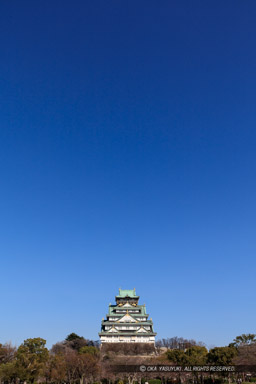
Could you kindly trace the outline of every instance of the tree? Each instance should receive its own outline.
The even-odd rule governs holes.
[[[243,334],[241,335],[236,337],[231,344],[232,345],[236,347],[244,346],[249,345],[256,343],[256,334]]]
[[[97,348],[93,346],[85,346],[81,348],[80,347],[79,353],[82,354],[89,354],[94,356],[97,357],[99,356],[99,352],[98,348]]]
[[[237,354],[237,350],[235,347],[231,346],[226,346],[228,347],[216,347],[210,350],[208,354],[208,362],[217,365],[228,365],[232,363],[232,361]]]
[[[171,349],[173,350],[168,350],[166,353],[167,359],[178,365],[183,365],[187,364],[187,357],[184,351],[183,350],[175,349]]]
[[[49,382],[60,383],[65,382],[67,378],[66,371],[67,370],[65,358],[63,354],[58,354],[56,355],[51,355],[47,363],[46,370],[45,368],[45,373],[46,381]]]
[[[67,352],[65,351],[72,348],[68,347],[68,344],[64,342],[57,342],[57,343],[53,345],[50,351],[50,353],[55,355],[58,354],[64,354]]]
[[[77,353],[76,351],[69,348],[70,349],[67,349],[64,356],[65,360],[66,371],[67,381],[70,383],[77,381],[79,378],[77,371]]]
[[[74,333],[72,333],[66,337],[64,344],[70,348],[71,348],[74,350],[79,351],[80,349],[81,348],[88,345],[88,340],[85,339],[85,338]]]
[[[236,356],[234,362],[235,364],[246,365],[256,365],[256,343],[251,343],[253,344],[241,346],[237,348],[236,349],[238,353],[237,358]]]
[[[45,346],[46,340],[39,338],[29,339],[25,340],[23,344],[18,348],[17,353],[17,360],[16,365],[19,376],[20,379],[24,381],[28,381],[32,383],[39,378],[39,377],[44,371],[49,355],[48,349]]]
[[[99,371],[98,358],[90,353],[86,353],[82,354],[77,355],[77,369],[80,381],[80,384],[91,382],[95,381],[95,379]]]
[[[15,360],[11,362],[8,362],[0,365],[0,381],[9,382],[7,383],[15,382],[18,377],[19,377],[18,374]]]
[[[206,364],[208,350],[204,347],[200,346],[194,346],[189,348],[185,351],[177,349],[169,350],[166,353],[167,358],[174,363],[180,365],[187,365],[185,364],[194,365],[201,365]]]
[[[0,381],[2,380],[9,383],[14,381],[18,378],[15,358],[16,356],[16,348],[11,345],[10,343],[3,344],[5,345],[0,344]]]
[[[65,340],[69,342],[79,339],[84,339],[83,337],[76,334],[76,333],[72,333],[68,335]]]
[[[159,348],[164,347],[170,349],[176,349],[185,350],[193,346],[204,346],[206,345],[202,342],[196,342],[195,340],[191,339],[184,339],[183,337],[179,337],[175,336],[176,337],[168,338],[164,338],[156,341],[156,347]]]
[[[202,346],[194,346],[189,348],[188,348],[185,353],[185,354],[187,358],[187,363],[191,365],[202,365],[206,364],[208,351],[207,351],[206,347]]]
[[[0,364],[6,363],[11,361],[14,359],[16,351],[16,348],[11,345],[10,343],[3,344],[5,345],[0,344]]]

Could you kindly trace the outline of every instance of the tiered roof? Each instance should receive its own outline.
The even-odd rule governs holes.
[[[139,299],[139,296],[136,295],[135,287],[133,290],[122,290],[120,287],[119,291],[119,295],[116,296],[116,298],[134,298]]]
[[[153,329],[153,324],[152,319],[148,320],[148,316],[145,305],[138,305],[139,296],[137,296],[135,290],[125,290],[119,289],[119,293],[116,297],[117,304],[113,305],[110,304],[108,314],[106,315],[106,319],[107,320],[103,319],[101,325],[101,331],[98,336],[107,336],[113,334],[123,336],[155,336],[156,334]]]

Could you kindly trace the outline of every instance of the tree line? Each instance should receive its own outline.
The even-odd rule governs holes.
[[[228,346],[220,347],[214,347],[208,350],[202,341],[198,343],[193,340],[188,340],[181,338],[162,339],[160,345],[168,346],[165,355],[168,360],[178,365],[204,365],[206,364],[223,365],[237,364],[244,365],[256,364],[256,334],[242,334],[241,336],[237,336]]]
[[[138,356],[128,358],[127,350],[123,357],[118,356],[118,349],[123,350],[121,345],[115,350],[110,350],[103,352],[98,341],[89,340],[72,332],[66,339],[53,345],[49,351],[46,347],[46,340],[38,337],[25,340],[17,349],[8,343],[0,346],[0,384],[31,384],[35,383],[60,384],[87,384],[99,382],[105,384],[119,380],[119,384],[138,382],[138,377],[131,380],[124,375],[114,375],[109,368],[112,364],[134,363],[138,364],[145,363],[145,357],[143,357],[143,346],[135,350]],[[256,364],[256,334],[244,334],[237,337],[228,346],[211,348],[209,352],[203,343],[176,337],[159,340],[156,344],[156,348],[154,353],[147,362],[151,362],[155,364],[166,362],[179,365],[203,365],[207,364],[224,365],[237,363],[242,364]],[[145,354],[150,353],[145,344]],[[164,346],[165,351],[160,350]],[[140,382],[143,377],[140,375]]]
[[[99,343],[85,338],[72,333],[63,341],[56,344],[49,350],[46,347],[46,340],[40,338],[26,339],[17,349],[10,344],[0,345],[0,380],[5,383],[28,383],[32,384],[36,382],[57,383],[74,383],[87,384],[95,381],[99,372],[99,361],[100,357],[99,348]]]
[[[156,347],[159,348],[175,349],[184,350],[193,346],[204,346],[206,345],[202,342],[196,342],[195,340],[191,339],[186,339],[182,337],[179,337],[175,336],[177,337],[168,338],[164,338],[156,341]]]

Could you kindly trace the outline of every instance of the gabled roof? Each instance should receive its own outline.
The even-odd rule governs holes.
[[[116,321],[119,323],[135,323],[137,322],[132,316],[127,313],[127,314],[123,316],[120,320]]]
[[[132,320],[132,322],[121,322],[121,323],[118,321],[111,321],[103,320],[101,323],[102,326],[115,326],[119,324],[120,326],[120,324],[124,325],[128,325],[135,324]],[[150,321],[144,321],[142,322],[138,320],[136,321],[136,325],[144,327],[145,326],[153,326],[153,323]]]
[[[108,315],[120,315],[120,312],[119,314],[114,311],[119,310],[120,310],[124,308],[128,308],[127,306],[125,307],[126,304],[125,304],[121,306],[113,305],[109,305],[109,310]],[[146,311],[146,307],[143,305],[138,305],[136,306],[131,306],[130,308],[132,309],[141,310],[141,312],[137,314],[138,316],[143,315],[147,316]]]
[[[127,297],[132,298],[138,298],[140,297],[136,295],[135,287],[133,290],[125,290],[119,289],[119,294],[115,297],[118,298],[123,298]]]
[[[108,329],[108,333],[116,333],[119,332],[115,329],[117,328],[112,327],[109,331]]]

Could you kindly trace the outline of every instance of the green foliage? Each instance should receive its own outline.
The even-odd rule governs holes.
[[[174,350],[168,350],[166,353],[167,358],[174,363],[178,365],[188,364],[187,363],[187,356],[186,356],[184,351],[182,350],[176,349],[172,349]]]
[[[10,362],[3,364],[0,365],[0,379],[5,382],[11,382],[16,381],[17,377],[18,379],[18,374],[17,370],[16,363],[17,362],[14,361]]]
[[[187,364],[192,365],[202,365],[206,364],[207,360],[207,356],[208,352],[206,348],[207,347],[199,346],[195,346],[188,348],[185,352],[185,354],[187,358]]]
[[[149,382],[147,383],[152,384],[161,384],[161,380],[159,379],[151,379],[147,381]]]
[[[231,364],[234,357],[237,356],[237,350],[236,348],[232,346],[227,346],[229,347],[216,347],[210,350],[208,354],[208,362],[211,363],[218,365],[226,365]]]
[[[73,341],[77,339],[83,339],[83,337],[76,334],[76,333],[72,333],[68,335],[65,340],[68,341]]]
[[[195,364],[201,365],[205,364],[207,360],[207,349],[204,347],[198,346],[194,346],[189,348],[185,351],[177,349],[169,350],[166,353],[167,358],[174,363],[178,365],[197,365]]]
[[[88,341],[85,338],[74,333],[69,334],[65,340],[64,344],[68,347],[78,352],[81,348],[88,345]]]
[[[236,337],[230,345],[231,346],[239,347],[242,346],[250,345],[256,343],[256,334],[243,334],[241,335]]]
[[[98,356],[99,355],[99,351],[96,347],[90,346],[84,346],[80,348],[79,351],[80,354],[89,354],[94,356]]]
[[[73,384],[87,384],[91,383],[100,384],[95,381],[100,379],[102,383],[108,384],[108,380],[115,380],[109,368],[119,352],[124,355],[132,355],[136,356],[152,352],[147,345],[124,345],[122,348],[122,343],[116,347],[116,353],[103,351],[104,344],[99,351],[96,343],[74,333],[70,333],[65,340],[57,344],[51,350],[50,356],[46,345],[46,340],[39,338],[27,339],[21,344],[17,350],[9,344],[4,345],[0,344],[0,383],[9,384],[15,384],[27,382],[27,384],[39,383],[60,384],[66,383]],[[190,345],[184,349],[180,348],[167,350],[166,356],[172,363],[183,366],[188,365],[203,365],[207,364],[222,365],[230,365],[238,362],[244,364],[256,357],[256,336],[253,334],[244,334],[235,338],[234,343],[226,347],[219,347],[213,348],[208,352],[204,346],[200,345]],[[227,382],[214,377],[205,379],[205,384],[227,384]],[[119,376],[115,378],[117,384],[122,384],[127,383],[126,378]],[[158,375],[158,379],[152,379],[148,380],[149,384],[162,384]],[[198,382],[200,376],[192,378]],[[251,378],[249,382],[255,382],[256,378]],[[107,375],[105,382],[102,373]],[[136,379],[135,384],[139,383],[138,377]],[[144,377],[140,382],[145,384]]]
[[[231,364],[233,359],[237,356],[237,350],[234,346],[224,347],[217,347],[212,349],[208,352],[205,347],[197,346],[193,346],[184,351],[176,349],[172,350],[168,350],[166,353],[167,358],[174,363],[178,365],[203,365],[208,363],[212,364],[221,365],[226,365]]]
[[[40,374],[42,373],[47,361],[49,357],[49,353],[47,348],[45,346],[46,340],[39,338],[35,338],[33,339],[29,339],[25,340],[23,344],[18,348],[17,353],[16,368],[20,379],[25,381],[26,380],[32,383],[37,380]]]

